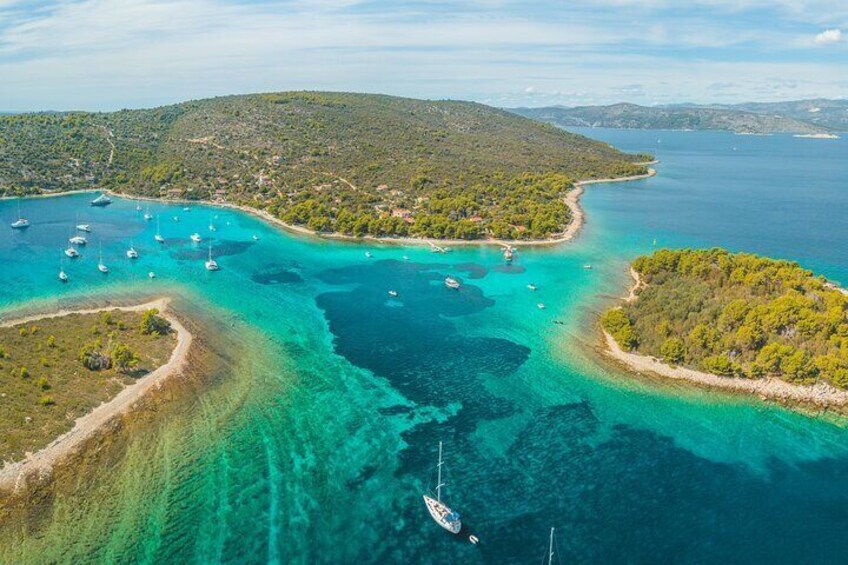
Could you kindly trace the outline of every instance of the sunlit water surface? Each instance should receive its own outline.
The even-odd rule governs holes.
[[[596,313],[627,291],[626,262],[657,247],[718,245],[793,259],[835,280],[848,281],[848,142],[706,133],[588,130],[625,150],[655,152],[660,176],[640,182],[589,187],[583,199],[588,221],[576,242],[548,249],[523,250],[509,267],[495,248],[457,248],[443,256],[418,248],[331,242],[293,237],[243,213],[197,206],[152,205],[166,244],[154,242],[157,220],[146,222],[133,201],[119,200],[105,209],[89,207],[90,194],[22,202],[32,227],[0,237],[0,304],[7,310],[37,303],[41,308],[169,294],[179,311],[203,321],[226,365],[210,386],[128,435],[125,454],[112,466],[86,468],[81,487],[54,499],[51,519],[29,534],[19,525],[0,525],[0,562],[287,562],[534,563],[546,555],[549,527],[557,527],[557,550],[562,562],[845,562],[848,557],[848,431],[839,420],[808,417],[757,401],[635,379],[601,366],[594,355]],[[420,496],[433,484],[438,441],[444,441],[447,466],[446,501],[462,514],[467,529],[458,537],[443,531],[428,517]],[[77,222],[94,228],[81,258],[63,261],[61,251]],[[17,202],[0,202],[4,226],[17,216]],[[210,237],[221,271],[204,270]],[[446,274],[464,283],[458,292],[444,288]],[[100,241],[110,274],[97,272]],[[134,263],[124,256],[131,243],[142,255]],[[65,286],[56,279],[61,264],[71,279]],[[188,240],[193,231],[205,237],[199,245]],[[471,532],[483,540],[476,547],[466,540]]]

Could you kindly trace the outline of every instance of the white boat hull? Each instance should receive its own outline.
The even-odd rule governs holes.
[[[462,526],[458,515],[451,510],[447,505],[427,495],[423,495],[424,502],[432,518],[443,528],[454,534],[458,534]]]

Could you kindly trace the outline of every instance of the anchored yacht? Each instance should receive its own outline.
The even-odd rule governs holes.
[[[460,516],[444,503],[441,500],[441,490],[444,485],[442,482],[442,443],[440,440],[439,445],[439,458],[437,468],[437,482],[435,496],[423,495],[423,499],[430,515],[440,526],[454,534],[458,534],[462,526]]]

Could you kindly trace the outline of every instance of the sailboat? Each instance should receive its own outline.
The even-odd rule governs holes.
[[[423,497],[425,504],[432,518],[442,527],[452,533],[456,534],[460,532],[462,526],[459,514],[450,509],[448,506],[441,501],[441,488],[446,485],[442,482],[442,443],[440,440],[439,445],[439,458],[437,468],[437,476],[436,497],[434,498],[425,494]]]
[[[165,241],[164,237],[160,234],[160,220],[158,216],[157,217],[157,231],[154,237],[155,241],[159,242],[160,243],[164,243]]]
[[[138,199],[136,199],[136,211],[141,211],[142,207],[141,208],[140,200]]]
[[[215,225],[212,221],[212,218],[210,214],[210,219],[208,227],[209,230],[214,232],[217,229]]]
[[[23,229],[29,227],[29,223],[27,219],[23,217],[22,212],[21,214],[20,199],[18,202],[18,213],[19,219],[11,224],[12,229]]]
[[[148,221],[152,219],[153,217],[154,216],[150,213],[149,204],[148,205],[146,211],[143,217],[144,217],[144,220]]]
[[[209,252],[208,259],[205,263],[205,268],[210,271],[216,271],[220,268],[216,261],[212,257],[212,243],[210,239],[209,248]]]
[[[202,240],[201,236],[197,233],[193,233],[190,237],[191,241],[197,243],[198,243]]]
[[[58,276],[59,280],[64,283],[68,282],[69,279],[67,275],[64,271],[62,261],[60,256],[60,270]]]
[[[137,259],[139,256],[138,252],[135,249],[131,242],[130,248],[126,251],[126,256],[130,259]]]
[[[109,271],[108,267],[103,263],[102,256],[102,241],[100,244],[100,252],[99,257],[98,270],[103,273],[108,273]]]

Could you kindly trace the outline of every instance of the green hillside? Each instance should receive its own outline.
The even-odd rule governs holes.
[[[721,375],[754,378],[776,376],[792,382],[807,384],[822,381],[848,389],[848,295],[795,263],[713,249],[709,250],[663,250],[635,260],[632,266],[646,285],[636,300],[605,313],[602,324],[623,348],[664,359],[667,363],[683,365]]]
[[[472,238],[534,238],[550,236],[562,230],[571,218],[562,198],[576,179],[632,175],[646,170],[632,162],[645,157],[625,155],[610,146],[486,106],[468,102],[412,100],[379,95],[299,92],[217,98],[146,110],[127,110],[111,113],[53,113],[0,116],[0,192],[9,195],[103,187],[128,194],[195,199],[222,200],[266,210],[286,221],[313,229],[357,235],[401,235]]]

